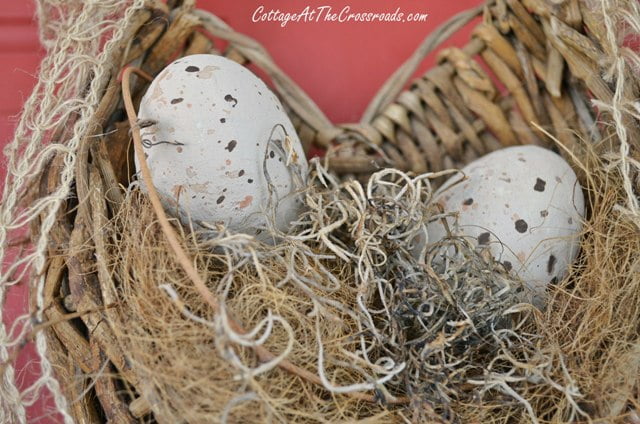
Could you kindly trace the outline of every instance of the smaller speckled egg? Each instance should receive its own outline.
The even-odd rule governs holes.
[[[297,191],[306,184],[307,164],[304,152],[295,130],[279,100],[263,82],[247,68],[221,56],[201,54],[180,58],[169,65],[156,76],[142,99],[138,115],[139,121],[147,123],[141,131],[145,153],[151,172],[154,185],[162,197],[168,212],[177,212],[183,223],[191,222],[223,225],[232,231],[250,234],[264,241],[272,239],[264,229],[270,216],[275,217],[275,227],[285,232],[298,217],[303,207]]]
[[[478,246],[488,248],[494,257],[503,264],[506,269],[515,273],[532,289],[533,300],[537,305],[542,301],[547,284],[563,278],[569,265],[575,258],[579,250],[578,236],[581,230],[585,207],[582,189],[574,172],[564,159],[552,151],[535,146],[517,146],[496,151],[478,159],[461,170],[468,178],[455,186],[461,175],[452,176],[434,196],[434,202],[442,207],[446,213],[457,213],[457,220],[453,217],[446,218],[453,235],[470,237]],[[447,235],[445,227],[439,219],[428,224],[429,243],[437,242]]]

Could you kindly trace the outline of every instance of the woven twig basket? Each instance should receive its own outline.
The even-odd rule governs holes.
[[[136,373],[118,345],[105,317],[115,299],[110,298],[110,279],[95,262],[105,250],[98,237],[92,237],[122,198],[119,184],[127,185],[133,170],[129,127],[123,117],[119,72],[127,64],[134,64],[153,76],[177,56],[207,52],[221,54],[237,62],[255,64],[267,74],[282,99],[307,151],[315,147],[329,151],[329,163],[334,172],[346,176],[364,177],[383,166],[419,173],[457,167],[498,148],[519,144],[535,144],[553,148],[549,133],[567,147],[559,152],[569,159],[587,143],[597,143],[603,150],[615,149],[614,128],[594,125],[596,121],[610,118],[596,115],[591,104],[592,98],[610,105],[614,95],[613,84],[602,79],[606,31],[600,13],[590,1],[490,0],[483,8],[462,14],[433,34],[383,88],[371,104],[360,123],[333,125],[301,90],[271,60],[262,47],[252,39],[236,33],[211,13],[195,9],[193,0],[171,2],[149,1],[147,7],[136,12],[127,24],[126,37],[112,61],[111,79],[105,88],[90,131],[86,133],[79,147],[75,179],[75,191],[59,212],[59,218],[50,233],[51,244],[44,288],[47,320],[54,323],[46,332],[49,358],[71,404],[70,411],[77,421],[125,423],[152,419],[150,403]],[[439,51],[438,65],[404,87],[423,57],[445,38],[479,14],[482,18],[467,46]],[[46,195],[58,185],[60,157],[53,158],[41,176],[40,195]],[[90,391],[75,383],[103,371],[104,358],[113,377],[98,379]],[[638,97],[637,77],[627,74],[627,90],[622,94],[631,100]],[[637,123],[623,121],[629,140],[640,140]],[[134,85],[133,98],[139,101],[147,85],[141,79]],[[215,40],[227,41],[223,51],[216,50]],[[75,311],[79,317],[68,320]]]

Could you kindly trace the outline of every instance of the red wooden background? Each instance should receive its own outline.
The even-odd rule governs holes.
[[[256,38],[268,49],[276,61],[311,97],[332,121],[339,123],[357,121],[371,98],[386,79],[413,51],[422,39],[453,14],[480,4],[482,0],[335,0],[279,0],[275,1],[247,0],[239,1],[199,0],[198,7],[213,11],[237,30]],[[39,45],[33,0],[4,0],[0,12],[0,146],[4,146],[12,137],[16,120],[24,101],[35,83],[38,64],[43,52]],[[392,12],[399,7],[405,13],[422,12],[430,15],[425,23],[291,23],[284,28],[273,22],[253,23],[250,17],[259,4],[264,4],[267,10],[279,8],[283,11],[297,12],[307,6],[315,7],[330,4],[336,11],[348,5],[353,11]],[[33,350],[29,345],[22,353],[18,362],[18,382],[24,387],[36,378],[38,366]],[[59,423],[59,417],[50,415],[51,402],[44,398],[28,409],[29,423]],[[11,291],[6,306],[10,320],[26,308],[25,287],[17,287]],[[463,31],[451,40],[450,44],[463,45],[468,39],[470,31]],[[5,157],[0,160],[0,176],[4,183]],[[433,65],[433,55],[422,65],[421,70]]]

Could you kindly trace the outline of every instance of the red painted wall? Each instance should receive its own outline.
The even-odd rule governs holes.
[[[279,66],[305,90],[332,121],[339,123],[358,121],[368,102],[386,79],[413,51],[422,39],[453,14],[480,4],[481,0],[267,0],[244,0],[240,1],[200,0],[198,6],[214,12],[237,30],[255,38],[267,48]],[[0,10],[0,147],[11,139],[17,115],[35,82],[36,69],[43,52],[38,43],[37,26],[34,20],[35,7],[32,0],[4,0]],[[299,12],[306,7],[329,5],[337,12],[347,5],[354,12],[393,12],[399,7],[403,13],[421,12],[430,15],[425,23],[290,23],[283,28],[276,22],[252,22],[252,15],[260,4],[265,4],[265,10],[278,9],[284,12]],[[18,380],[23,386],[33,381],[37,367],[32,348],[26,348],[19,360]],[[51,423],[60,421],[54,416],[46,415],[51,403],[44,400],[29,409],[29,422]],[[26,307],[25,290],[19,287],[11,291],[6,308],[12,317]],[[468,31],[462,31],[449,44],[463,45],[468,39]],[[0,160],[0,181],[4,182],[5,159]],[[425,69],[433,65],[433,54],[420,68]]]
[[[0,94],[0,141],[4,143],[12,136],[15,117],[19,112],[24,99],[29,95],[32,87],[35,83],[34,75],[42,53],[39,47],[37,32],[37,26],[33,19],[35,9],[31,1],[12,0],[4,2],[0,10]]]

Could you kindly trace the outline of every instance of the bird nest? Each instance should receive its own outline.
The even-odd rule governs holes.
[[[62,418],[84,422],[503,422],[638,421],[640,354],[640,211],[638,203],[638,57],[628,45],[640,27],[638,4],[632,0],[575,1],[491,0],[482,8],[461,14],[432,34],[374,98],[361,123],[335,126],[273,62],[261,46],[188,1],[84,3],[78,0],[61,9],[53,0],[40,2],[42,40],[49,52],[9,151],[10,171],[2,207],[2,236],[29,223],[33,245],[3,273],[3,291],[29,271],[32,278],[32,313],[2,339],[2,411],[7,421],[24,421],[24,405],[46,385]],[[132,184],[134,150],[142,151],[135,109],[148,85],[144,75],[156,75],[172,58],[195,53],[215,53],[261,68],[282,100],[307,151],[325,149],[324,158],[312,160],[307,184],[300,189],[305,211],[287,233],[273,230],[274,246],[221,228],[213,238],[166,215],[151,184],[147,195]],[[432,198],[435,189],[452,170],[491,150],[519,143],[541,145],[561,153],[574,168],[586,193],[587,207],[578,256],[565,279],[549,286],[545,309],[521,302],[524,285],[485,250],[457,236],[425,244],[427,223],[447,221]],[[13,382],[15,356],[31,337],[41,358],[42,376],[23,398]],[[425,55],[480,13],[470,44],[440,52],[438,65],[407,86],[407,80]],[[435,262],[431,258],[445,251],[447,259]]]

